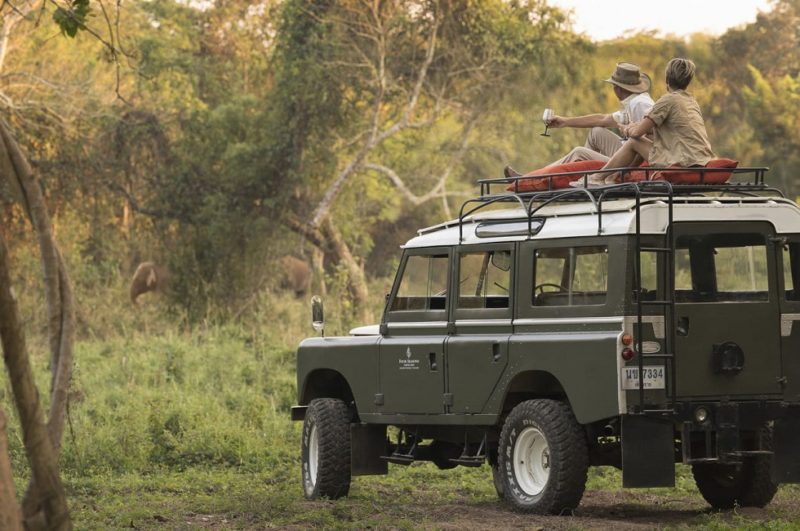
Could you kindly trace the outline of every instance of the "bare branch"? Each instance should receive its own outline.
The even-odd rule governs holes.
[[[381,133],[377,133],[379,127],[380,113],[385,88],[385,73],[381,73],[380,68],[385,67],[385,64],[379,67],[379,85],[374,104],[370,128],[372,132],[364,145],[337,176],[324,195],[313,214],[311,222],[312,227],[318,228],[328,214],[333,203],[338,196],[345,182],[358,168],[367,155],[376,147],[388,138],[409,127],[410,122],[419,100],[429,68],[435,56],[437,37],[440,22],[436,17],[428,39],[425,59],[419,69],[413,91],[405,107],[405,111],[400,119]],[[386,52],[385,47],[382,51],[383,56]]]
[[[365,168],[380,172],[386,176],[410,202],[416,206],[436,198],[442,198],[445,210],[449,214],[449,207],[446,200],[447,194],[445,190],[447,181],[453,170],[463,157],[467,150],[469,145],[469,136],[478,118],[478,114],[474,114],[463,128],[459,148],[453,155],[431,190],[425,194],[420,196],[414,194],[408,187],[399,175],[392,169],[380,164],[367,162],[362,165]],[[451,195],[461,195],[459,194],[448,194]]]
[[[110,180],[106,183],[110,190],[119,194],[125,198],[132,210],[151,217],[159,219],[173,219],[177,216],[170,216],[165,212],[157,210],[148,209],[140,206],[138,200],[123,187],[117,183]]]
[[[406,198],[410,202],[414,205],[417,206],[439,196],[442,188],[442,180],[438,181],[430,191],[423,195],[419,196],[414,194],[407,186],[397,173],[391,168],[375,163],[364,163],[363,166],[366,169],[377,171],[385,175]]]

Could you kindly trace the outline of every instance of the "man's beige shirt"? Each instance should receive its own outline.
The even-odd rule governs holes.
[[[653,130],[653,143],[648,162],[652,165],[676,165],[680,166],[705,165],[714,157],[708,138],[700,108],[693,96],[683,90],[678,90],[667,93],[657,100],[647,116],[656,124]]]

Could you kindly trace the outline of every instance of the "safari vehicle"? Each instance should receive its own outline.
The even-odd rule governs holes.
[[[733,171],[735,183],[705,185],[701,169],[700,184],[682,185],[652,180],[585,189],[547,190],[532,193],[492,192],[500,185],[518,188],[513,179],[481,180],[481,195],[464,203],[458,219],[421,230],[406,245],[380,324],[353,329],[348,337],[319,337],[303,340],[297,354],[298,405],[292,409],[292,419],[302,421],[302,483],[307,498],[346,496],[353,476],[388,473],[388,463],[433,462],[439,469],[490,464],[498,495],[520,511],[561,514],[579,505],[590,466],[609,465],[622,469],[623,487],[674,487],[676,462],[690,465],[700,492],[713,508],[769,504],[780,483],[800,482],[800,321],[800,257],[800,207],[765,184],[765,168],[741,168]],[[321,306],[316,305],[318,326],[322,326]]]

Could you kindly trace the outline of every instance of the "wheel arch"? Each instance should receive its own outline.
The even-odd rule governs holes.
[[[333,369],[317,369],[310,372],[306,377],[303,383],[300,394],[300,405],[308,405],[314,398],[336,398],[341,400],[355,408],[355,402],[352,390],[346,378],[339,372]]]
[[[527,400],[538,398],[549,398],[564,401],[571,407],[567,393],[560,381],[551,372],[540,370],[528,370],[517,373],[506,388],[503,400],[502,413],[506,414],[518,404]]]

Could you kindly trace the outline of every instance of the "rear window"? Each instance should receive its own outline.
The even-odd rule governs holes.
[[[539,249],[535,252],[534,284],[532,302],[534,306],[566,306],[599,305],[605,304],[608,282],[608,250],[606,246],[587,246],[583,247],[549,248]]]
[[[708,234],[710,235],[682,236],[677,239],[675,262],[675,290],[677,302],[718,302],[765,301],[769,299],[769,284],[767,248],[764,234]]]

